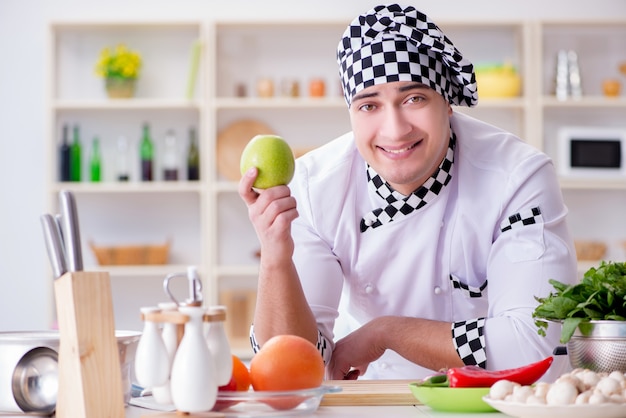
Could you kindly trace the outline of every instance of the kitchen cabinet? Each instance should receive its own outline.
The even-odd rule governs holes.
[[[238,154],[252,134],[255,124],[284,137],[299,154],[308,151],[351,129],[338,78],[335,50],[347,21],[213,21],[208,18],[197,21],[145,22],[57,22],[50,24],[48,114],[49,136],[46,142],[49,159],[47,190],[50,210],[58,213],[56,197],[60,189],[72,189],[77,196],[86,269],[105,269],[111,273],[117,328],[140,329],[139,307],[164,300],[161,284],[164,275],[185,271],[187,265],[196,265],[203,281],[206,304],[227,304],[232,320],[226,323],[234,351],[243,356],[251,355],[247,335],[253,312],[258,265],[259,243],[247,217],[247,209],[237,194]],[[601,95],[601,79],[620,76],[617,72],[626,47],[626,26],[623,22],[563,21],[487,21],[440,21],[441,27],[469,59],[477,65],[508,62],[516,68],[523,82],[519,97],[481,99],[476,109],[455,108],[508,130],[556,158],[555,137],[559,127],[568,125],[611,126],[624,128],[625,95],[609,99]],[[624,207],[626,180],[560,179],[569,208],[574,237],[620,239],[626,235],[616,208]],[[150,122],[159,167],[159,153],[167,129],[174,129],[184,155],[189,127],[195,127],[199,139],[201,172],[199,181],[138,182],[138,143],[143,122]],[[107,100],[101,79],[96,77],[93,70],[101,48],[122,42],[143,54],[144,66],[134,99]],[[99,135],[102,146],[104,182],[63,183],[58,181],[58,147],[63,124],[80,124],[85,162],[93,136]],[[87,244],[91,241],[100,245],[172,242],[169,263],[161,266],[98,266]],[[558,101],[554,96],[553,83],[557,51],[571,48],[578,52],[584,91],[581,100]],[[130,183],[115,182],[112,170],[117,139],[122,133],[130,140],[135,166]],[[186,95],[192,47],[197,40],[202,46],[196,84],[191,98]],[[322,97],[312,97],[308,88],[321,80],[325,89]],[[186,294],[186,283],[176,283],[176,293]],[[588,202],[603,202],[602,214]]]

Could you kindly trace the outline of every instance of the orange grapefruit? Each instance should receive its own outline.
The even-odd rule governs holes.
[[[277,335],[267,341],[251,360],[249,372],[252,386],[255,391],[292,391],[319,387],[323,381],[325,368],[322,357],[314,344],[304,338],[293,335]],[[298,396],[290,396],[277,399],[267,400],[266,403],[276,409],[284,410],[293,408],[300,404],[305,398]]]

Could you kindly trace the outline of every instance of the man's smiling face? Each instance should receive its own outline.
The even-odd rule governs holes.
[[[349,111],[357,148],[366,162],[396,190],[404,195],[408,195],[424,183],[432,174],[444,158],[449,143],[450,133],[449,119],[452,113],[451,107],[441,95],[424,84],[407,81],[385,83],[365,88],[354,96]]]

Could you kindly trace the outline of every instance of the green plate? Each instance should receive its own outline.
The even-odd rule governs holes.
[[[441,387],[423,386],[419,383],[412,383],[408,385],[415,398],[423,404],[437,411],[454,412],[492,412],[497,410],[483,401],[482,397],[489,393],[490,388],[457,388]]]

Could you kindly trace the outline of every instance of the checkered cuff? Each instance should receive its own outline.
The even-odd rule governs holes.
[[[332,350],[330,349],[330,345],[328,341],[318,329],[318,337],[316,346],[322,357],[324,361],[324,364],[328,364],[330,360],[332,354]],[[261,348],[256,339],[254,331],[254,325],[251,325],[250,332],[250,340],[253,351],[256,354]]]
[[[471,320],[452,323],[452,335],[455,348],[459,356],[466,365],[477,365],[486,369],[486,357],[484,331],[485,318],[477,318]]]

